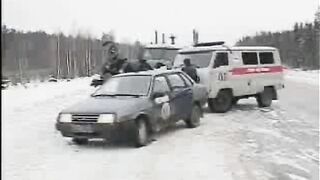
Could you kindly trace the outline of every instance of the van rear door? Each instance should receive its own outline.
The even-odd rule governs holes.
[[[236,76],[238,81],[241,82],[241,93],[238,95],[242,95],[255,94],[256,81],[255,80],[257,76],[257,73],[259,70],[258,53],[255,51],[243,51],[242,53],[241,51],[242,66],[237,67],[233,69],[233,75]]]

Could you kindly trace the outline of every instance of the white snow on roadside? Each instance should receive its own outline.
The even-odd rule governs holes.
[[[1,91],[2,99],[2,105],[7,107],[5,109],[10,109],[30,105],[32,105],[37,102],[43,101],[57,97],[75,92],[77,90],[86,88],[88,90],[92,78],[87,77],[85,78],[80,78],[69,81],[51,82],[41,82],[43,83],[36,82],[30,83],[25,86],[20,85],[16,86],[12,86],[7,89]]]
[[[306,178],[296,175],[292,174],[288,174],[288,175],[291,179],[292,180],[308,180]]]
[[[134,179],[144,180],[155,179],[234,179],[238,180],[273,179],[299,180],[318,179],[319,156],[317,155],[319,147],[317,143],[319,132],[317,113],[310,108],[318,105],[314,98],[316,94],[314,85],[318,85],[319,71],[286,70],[286,79],[290,79],[288,86],[279,92],[280,97],[279,101],[274,102],[271,108],[258,108],[254,98],[241,100],[230,112],[223,114],[210,113],[207,108],[205,115],[201,120],[201,127],[187,130],[182,122],[159,135],[149,146],[137,149],[122,145],[90,141],[89,145],[79,146],[72,144],[69,139],[63,138],[59,132],[54,129],[55,120],[59,111],[87,97],[93,92],[94,88],[89,86],[91,78],[83,78],[55,83],[30,83],[27,87],[17,86],[2,91],[2,178],[11,180],[20,179],[45,180],[68,179],[72,180],[101,179]],[[304,109],[306,100],[310,107]]]
[[[293,80],[293,81],[310,84],[313,85],[319,85],[319,70],[314,70],[304,71],[300,69],[287,69],[284,71],[285,75],[285,79]]]
[[[207,144],[204,139],[196,135],[200,129],[188,129],[181,123],[157,137],[158,141],[153,142],[149,146],[137,149],[129,146],[115,145],[103,142],[91,142],[86,146],[79,146],[72,144],[68,138],[63,138],[59,132],[54,128],[55,121],[59,111],[88,96],[95,89],[89,86],[89,79],[78,79],[69,82],[49,83],[42,84],[37,87],[30,87],[26,89],[22,87],[13,87],[2,92],[3,97],[2,104],[2,148],[2,165],[3,169],[2,174],[3,179],[52,180],[60,179],[81,180],[93,179],[97,180],[102,179],[120,180],[125,179],[131,180],[168,179],[209,179],[222,179],[231,180],[231,174],[224,162],[224,157],[216,152],[217,144],[213,143]]]

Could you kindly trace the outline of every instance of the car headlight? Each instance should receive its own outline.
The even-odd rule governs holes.
[[[72,115],[70,114],[62,114],[64,113],[60,114],[59,118],[59,122],[71,122],[72,120]]]
[[[115,115],[113,114],[100,114],[98,121],[98,123],[113,123],[115,120]]]

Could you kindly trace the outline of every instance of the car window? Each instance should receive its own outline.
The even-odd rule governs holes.
[[[186,87],[186,85],[182,78],[177,74],[171,74],[167,76],[169,80],[169,82],[171,86],[171,87],[175,88],[179,87],[177,88],[182,87]]]
[[[272,52],[261,52],[260,54],[259,52],[260,64],[272,64],[274,63],[274,59],[273,54]]]
[[[170,90],[169,86],[165,77],[161,76],[157,76],[159,77],[156,77],[154,81],[154,85],[153,92],[161,92],[159,93],[169,92]]]
[[[188,59],[187,58],[191,60],[191,64],[195,65],[197,67],[201,68],[208,67],[210,63],[212,55],[212,51],[207,51],[205,52],[186,52],[178,54],[177,55],[174,61],[174,67],[182,67],[184,59]]]
[[[242,55],[243,64],[246,65],[254,65],[258,64],[258,62],[257,53],[255,52],[243,52]]]
[[[222,66],[227,66],[229,64],[228,61],[228,53],[222,52],[218,52],[220,53],[216,53],[216,55],[214,63],[214,68],[216,68]]]
[[[183,78],[188,87],[192,86],[193,84],[193,82],[189,79],[191,78],[189,78],[184,74],[180,73],[179,75]]]

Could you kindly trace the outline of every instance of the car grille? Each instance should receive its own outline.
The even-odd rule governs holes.
[[[82,122],[93,123],[98,121],[99,115],[97,114],[73,114],[72,117],[72,122]]]

